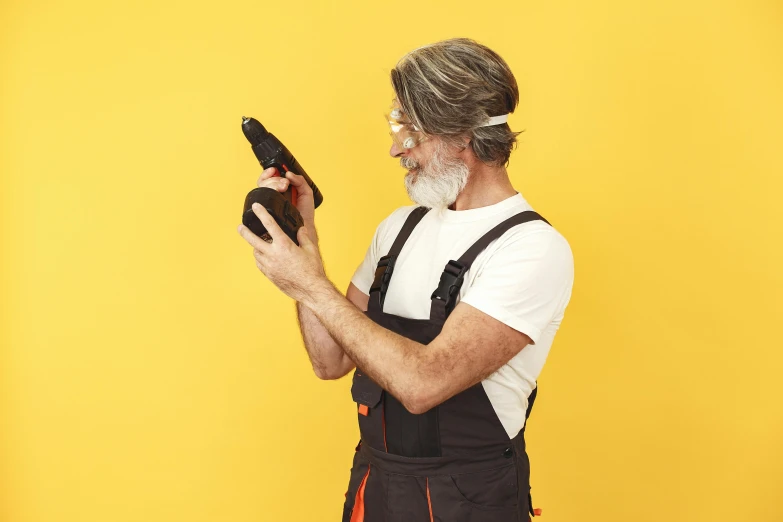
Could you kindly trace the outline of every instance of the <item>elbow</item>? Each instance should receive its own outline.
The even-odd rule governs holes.
[[[434,395],[426,390],[419,389],[421,390],[415,390],[405,395],[403,399],[400,401],[405,409],[412,414],[419,415],[427,412],[439,404]]]
[[[317,378],[321,380],[334,380],[334,378],[329,372],[317,368],[313,368],[314,372]]]
[[[327,368],[314,367],[313,369],[316,376],[321,380],[336,380],[344,376],[347,372],[338,372],[333,369]]]
[[[318,378],[322,380],[336,380],[342,378],[354,368],[354,365],[351,360],[347,358],[343,358],[339,363],[325,365],[323,364],[313,364],[313,371]]]
[[[420,415],[425,413],[431,409],[431,407],[427,407],[425,404],[412,403],[409,404],[402,404],[405,406],[406,410],[415,415]]]
[[[395,387],[399,394],[393,393],[408,412],[415,415],[420,415],[426,413],[439,405],[449,398],[444,382],[443,375],[436,372],[427,372],[421,371],[422,367],[426,368],[426,364],[422,363],[417,367],[418,371],[400,375]]]

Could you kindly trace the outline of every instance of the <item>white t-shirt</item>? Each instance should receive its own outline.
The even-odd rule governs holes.
[[[552,227],[541,221],[533,221],[513,227],[487,247],[477,258],[465,276],[459,295],[460,300],[525,334],[533,341],[506,364],[482,382],[485,391],[510,438],[515,437],[524,425],[528,399],[534,388],[570,299],[574,275],[571,249],[565,238]],[[431,295],[438,285],[442,271],[449,260],[456,260],[476,241],[494,226],[517,213],[532,209],[523,197],[519,193],[491,206],[459,211],[445,209],[429,211],[415,228],[398,257],[384,303],[383,312],[413,319],[428,319],[430,315]],[[352,282],[362,293],[369,294],[378,260],[387,253],[406,219],[417,206],[406,206],[398,209],[380,223],[364,259],[352,278]]]

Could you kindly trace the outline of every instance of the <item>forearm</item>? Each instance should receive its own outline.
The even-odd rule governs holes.
[[[304,343],[315,374],[322,379],[336,379],[342,377],[354,367],[353,363],[311,310],[300,303],[296,303],[298,321]]]
[[[298,322],[307,353],[316,376],[322,379],[337,379],[348,373],[355,366],[310,309],[297,302],[296,305]],[[320,250],[317,232],[314,222],[310,221],[305,225],[313,242],[318,249],[320,257]]]
[[[426,392],[424,386],[428,380],[422,377],[432,365],[428,360],[423,345],[391,331],[377,324],[367,317],[339,292],[329,281],[325,281],[311,292],[311,298],[305,303],[329,334],[353,362],[382,387],[390,392],[409,409],[415,410]]]

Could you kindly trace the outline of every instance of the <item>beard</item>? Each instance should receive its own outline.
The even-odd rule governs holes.
[[[460,159],[446,154],[446,148],[443,143],[439,143],[435,149],[433,154],[425,166],[421,167],[417,161],[410,157],[401,157],[400,162],[402,167],[412,171],[406,174],[404,181],[409,198],[416,204],[435,209],[448,207],[455,202],[460,192],[465,188],[469,175],[469,167]]]

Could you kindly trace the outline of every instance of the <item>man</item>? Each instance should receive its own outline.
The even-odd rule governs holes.
[[[417,521],[480,522],[517,521],[535,513],[530,504],[529,468],[524,439],[525,422],[535,397],[536,383],[572,292],[573,260],[567,241],[534,211],[510,183],[505,167],[517,136],[505,121],[519,102],[518,86],[507,64],[495,52],[469,39],[452,39],[416,49],[401,59],[390,75],[396,96],[389,117],[394,142],[389,153],[408,171],[404,181],[410,198],[418,205],[399,208],[381,223],[344,297],[325,277],[315,232],[312,192],[300,176],[273,177],[274,171],[264,171],[258,184],[284,191],[292,184],[299,192],[297,206],[307,224],[298,232],[299,248],[283,234],[264,208],[254,209],[274,240],[267,244],[240,225],[240,233],[253,247],[258,269],[296,302],[302,334],[316,376],[336,380],[354,369],[352,396],[357,406],[361,434],[346,495],[343,522]]]

